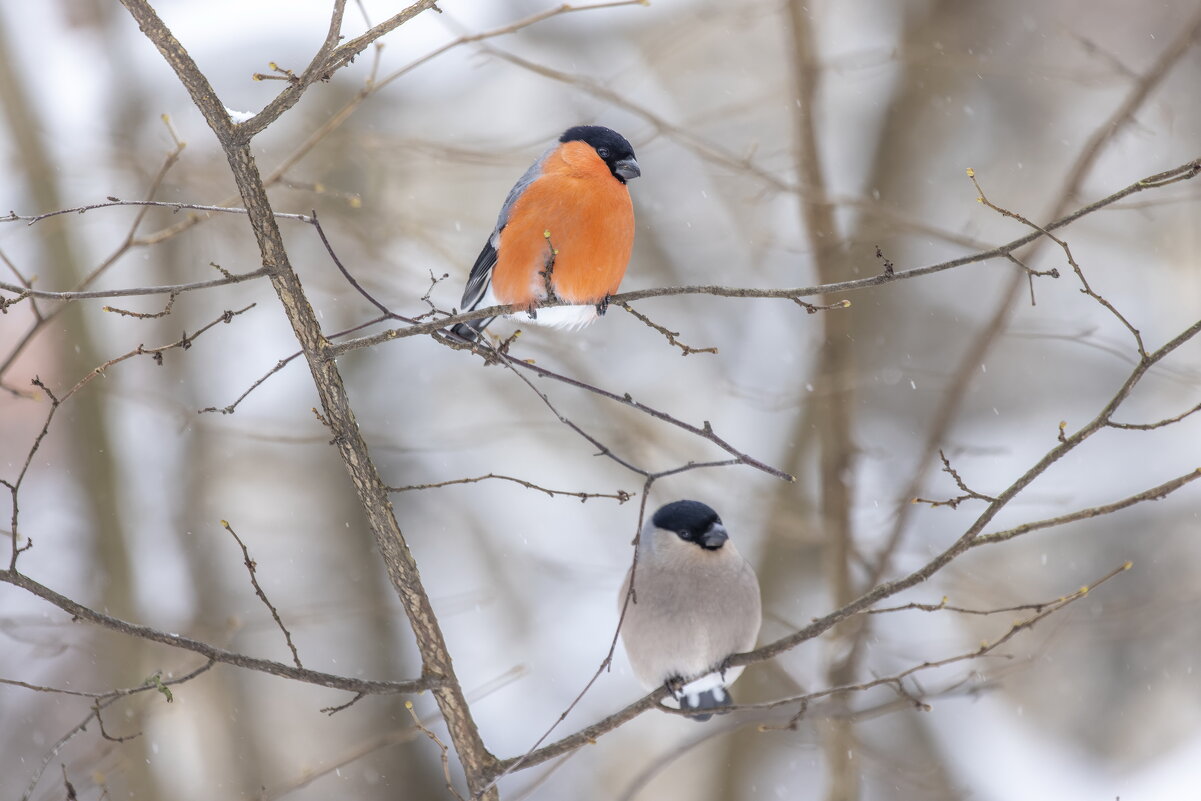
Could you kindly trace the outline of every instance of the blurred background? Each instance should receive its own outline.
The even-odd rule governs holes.
[[[884,269],[876,248],[901,271],[1015,240],[1028,230],[977,203],[969,166],[990,200],[1041,223],[1201,155],[1199,4],[1188,2],[718,2],[675,0],[567,14],[444,53],[381,86],[378,82],[462,35],[497,30],[553,6],[533,0],[477,4],[445,0],[307,94],[254,142],[277,212],[318,212],[338,256],[373,295],[403,315],[438,307],[449,311],[513,181],[570,124],[604,123],[632,140],[644,175],[630,184],[639,230],[625,289],[692,284],[789,288],[874,275]],[[799,477],[792,485],[745,466],[691,471],[655,483],[649,505],[690,497],[714,505],[763,580],[766,643],[860,595],[872,577],[905,575],[963,534],[984,504],[931,508],[908,500],[961,494],[937,460],[940,447],[972,490],[996,495],[1053,447],[1061,420],[1069,433],[1097,415],[1138,360],[1132,336],[1081,287],[1054,245],[1021,251],[1030,268],[1062,274],[1031,280],[1001,259],[847,295],[851,308],[810,315],[790,301],[678,296],[635,304],[690,345],[720,350],[686,357],[619,307],[578,335],[527,329],[512,353],[714,429],[737,448]],[[116,364],[60,408],[20,491],[21,571],[74,599],[122,618],[287,663],[290,656],[220,520],[239,532],[307,667],[351,676],[401,680],[420,672],[414,644],[337,455],[311,409],[318,402],[302,359],[291,362],[227,415],[196,411],[227,406],[297,347],[271,286],[262,280],[179,296],[167,316],[139,320],[102,309],[162,312],[165,296],[56,304],[23,302],[0,315],[0,478],[15,481],[50,409],[33,376],[61,395],[96,365],[142,345],[164,345],[238,307],[258,305],[179,350]],[[1130,560],[1133,568],[986,657],[916,674],[904,687],[927,711],[885,686],[816,705],[794,730],[757,730],[798,710],[738,712],[705,725],[649,712],[569,758],[504,778],[505,799],[1170,799],[1194,793],[1201,752],[1201,517],[1194,487],[1161,501],[972,551],[897,599],[986,610],[1056,600]],[[369,697],[331,716],[351,695],[220,665],[164,697],[147,692],[105,710],[106,740],[94,726],[53,749],[90,711],[89,700],[0,684],[0,791],[40,798],[63,798],[67,776],[81,798],[447,798],[437,747],[414,729],[400,697]],[[609,649],[639,503],[551,497],[507,481],[394,494],[395,511],[422,572],[485,741],[499,757],[524,753],[578,694]],[[119,5],[95,0],[0,4],[0,209],[26,215],[148,193],[175,144],[161,114],[187,145],[161,181],[156,200],[227,203],[234,191],[224,156],[172,72]],[[397,487],[498,473],[577,493],[638,492],[642,478],[599,456],[509,372],[418,337],[351,353],[340,360],[358,419],[386,481]],[[0,225],[0,280],[56,290],[190,283],[260,266],[246,218],[117,208]],[[1139,193],[1063,231],[1089,281],[1157,348],[1201,316],[1197,183]],[[994,642],[1029,611],[980,616],[906,610],[855,622],[744,673],[735,695],[749,704],[883,676]],[[257,111],[284,86],[252,75],[304,67],[327,31],[329,2],[162,2],[154,4],[232,111]],[[185,674],[203,659],[83,624],[13,586],[0,585],[0,678],[94,692]],[[997,517],[991,531],[1125,498],[1197,467],[1201,414],[1155,431],[1105,430],[1046,472]],[[705,441],[570,386],[537,381],[559,410],[630,462],[654,471],[725,455]],[[328,334],[359,324],[377,313],[340,276],[310,226],[282,221],[291,257]],[[1201,401],[1201,345],[1192,341],[1151,372],[1115,418],[1142,424],[1181,414]],[[582,728],[643,694],[621,653],[554,736]],[[347,10],[349,36],[397,11],[397,4],[368,0]],[[412,699],[437,732],[434,701]],[[11,537],[8,493],[0,526]]]

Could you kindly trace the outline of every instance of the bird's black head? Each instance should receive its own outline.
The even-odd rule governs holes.
[[[722,547],[728,537],[719,515],[706,504],[689,500],[670,503],[660,508],[653,516],[652,522],[655,527],[676,533],[682,540],[693,543],[707,550],[716,550]]]
[[[641,172],[631,145],[623,136],[608,128],[601,126],[585,126],[570,127],[558,140],[562,143],[581,141],[591,146],[608,166],[614,177],[623,184],[629,179],[640,176]]]

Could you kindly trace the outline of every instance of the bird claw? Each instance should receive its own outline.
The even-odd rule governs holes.
[[[596,309],[598,316],[604,316],[610,304],[610,296],[606,295],[600,302],[596,304]]]

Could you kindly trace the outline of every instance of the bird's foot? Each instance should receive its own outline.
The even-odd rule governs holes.
[[[597,316],[604,316],[610,304],[611,296],[607,295],[596,305]]]

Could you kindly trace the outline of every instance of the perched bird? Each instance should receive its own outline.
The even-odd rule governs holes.
[[[635,565],[622,586],[619,607],[623,604],[633,576],[635,594],[625,613],[620,632],[634,672],[649,690],[666,684],[684,710],[713,710],[732,704],[727,688],[743,670],[742,666],[721,670],[725,660],[733,654],[752,649],[762,623],[759,581],[749,564],[730,541],[719,515],[710,507],[697,501],[683,500],[663,505],[643,527]],[[712,714],[693,714],[694,720],[705,721]],[[680,680],[699,676],[696,680],[680,687]]]
[[[515,304],[532,309],[520,318],[552,327],[578,328],[595,321],[622,280],[631,254],[635,232],[633,208],[626,182],[642,174],[629,141],[616,132],[602,126],[573,126],[531,166],[510,191],[502,207],[495,228],[473,266],[461,301],[462,311],[502,304]],[[451,330],[462,338],[473,339],[494,317],[456,325]],[[534,305],[553,297],[576,305],[533,310]]]

